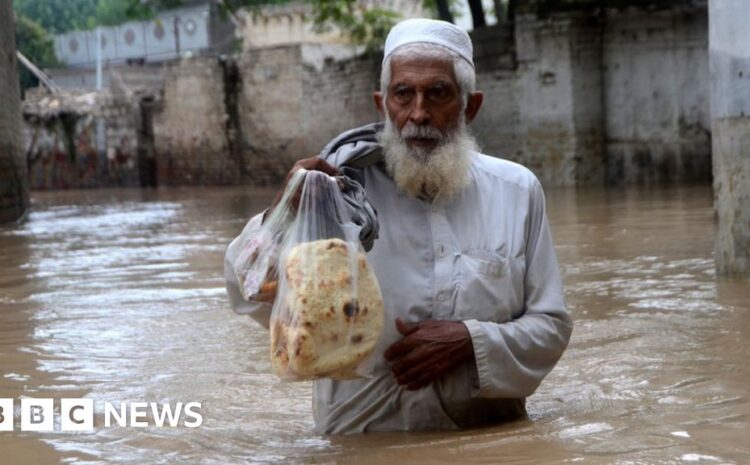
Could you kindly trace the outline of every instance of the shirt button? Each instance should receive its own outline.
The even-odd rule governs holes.
[[[447,293],[443,291],[438,294],[438,300],[441,301],[445,301],[447,297]]]

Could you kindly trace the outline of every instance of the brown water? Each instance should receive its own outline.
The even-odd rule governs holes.
[[[34,195],[33,211],[25,225],[0,228],[0,397],[87,397],[103,401],[202,402],[203,425],[198,428],[96,428],[94,433],[0,432],[0,464],[162,464],[290,463],[343,464],[490,464],[617,464],[750,463],[750,282],[715,279],[712,255],[713,231],[712,192],[707,186],[692,188],[548,191],[548,207],[565,281],[568,304],[577,325],[570,347],[557,367],[529,402],[530,420],[487,429],[435,434],[372,434],[345,438],[313,435],[309,383],[280,384],[270,373],[266,333],[248,318],[234,315],[227,306],[222,275],[223,249],[248,218],[268,202],[272,192],[243,189],[204,189],[93,191]]]

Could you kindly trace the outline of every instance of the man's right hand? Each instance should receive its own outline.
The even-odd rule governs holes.
[[[276,207],[283,197],[288,184],[297,170],[304,169],[314,171],[320,171],[331,176],[337,176],[341,175],[338,169],[328,163],[324,159],[314,156],[313,157],[302,159],[296,162],[286,177],[283,185],[277,193],[271,205],[263,217],[263,223],[271,211]],[[301,184],[297,191],[294,195],[291,202],[294,209],[298,208],[301,194],[302,186]]]

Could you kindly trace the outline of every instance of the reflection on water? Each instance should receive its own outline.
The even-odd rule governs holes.
[[[750,287],[747,281],[715,280],[712,255],[713,231],[712,193],[709,187],[603,190],[549,190],[548,207],[565,281],[569,308],[577,324],[571,344],[558,367],[529,401],[530,421],[454,433],[380,434],[346,437],[313,436],[309,383],[278,383],[269,371],[266,332],[247,318],[232,314],[225,299],[222,262],[224,247],[241,229],[248,216],[270,202],[272,191],[241,189],[114,190],[35,194],[33,213],[25,224],[0,229],[0,397],[88,397],[103,401],[202,402],[202,428],[97,428],[94,433],[0,433],[1,463],[141,464],[312,463],[371,464],[398,463],[505,463],[509,464],[614,463],[626,464],[749,463]]]

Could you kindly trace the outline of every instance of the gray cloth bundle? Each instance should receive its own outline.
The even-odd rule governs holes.
[[[378,236],[378,227],[377,213],[366,197],[362,168],[379,162],[383,160],[381,147],[377,140],[377,133],[381,131],[384,123],[374,123],[344,132],[324,147],[319,156],[332,165],[338,168],[343,175],[341,179],[345,184],[343,192],[352,220],[361,228],[359,238],[365,250],[370,250]]]

